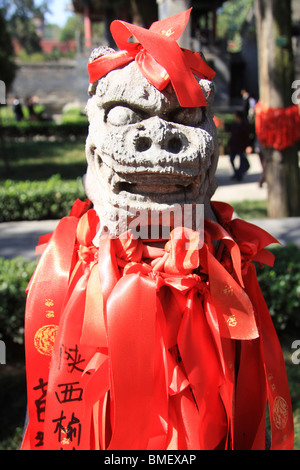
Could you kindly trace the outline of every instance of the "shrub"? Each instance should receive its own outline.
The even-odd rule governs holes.
[[[88,131],[88,124],[86,116],[81,116],[71,122],[67,120],[59,125],[54,122],[42,121],[40,122],[22,121],[18,123],[3,125],[2,127],[2,131],[5,138],[32,138],[38,135],[46,137],[54,137],[63,139],[74,138],[86,138]]]
[[[0,222],[16,221],[21,220],[35,220],[58,219],[68,214],[76,198],[84,199],[85,197],[81,178],[77,178],[76,180],[62,181],[60,175],[55,175],[46,181],[25,181],[17,182],[10,180],[5,180],[3,185],[0,188]]]
[[[253,219],[259,219],[268,217],[267,204],[267,200],[242,200],[244,201],[239,201],[231,203],[239,217],[246,220]]]
[[[87,129],[88,123],[87,118],[86,116],[82,114],[77,114],[67,113],[62,116],[61,126],[62,125],[72,125],[81,126],[83,127],[85,131],[85,136],[87,133]]]
[[[19,344],[23,344],[24,324],[24,317],[26,298],[25,290],[36,266],[36,262],[31,262],[25,261],[22,257],[18,257],[11,260],[0,258],[0,339],[2,339],[6,342],[10,342]]]
[[[295,245],[291,244],[284,247],[277,247],[271,250],[275,255],[275,263],[273,268],[265,266],[262,270],[258,268],[258,279],[275,326],[277,330],[289,330],[300,327],[300,250]]]
[[[71,108],[65,111],[64,112],[62,116],[61,123],[62,124],[68,124],[83,125],[88,126],[88,120],[87,115],[83,112],[81,108],[75,107],[76,108]]]

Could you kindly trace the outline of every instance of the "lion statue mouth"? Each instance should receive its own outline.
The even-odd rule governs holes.
[[[218,155],[216,131],[211,110],[213,95],[213,84],[207,80],[199,81],[207,101],[207,106],[202,108],[181,108],[171,85],[161,93],[144,78],[134,61],[123,68],[112,71],[98,81],[94,86],[87,104],[87,113],[89,120],[89,132],[86,144],[86,153],[88,166],[84,182],[87,197],[92,201],[101,221],[101,225],[117,236],[128,228],[128,220],[132,220],[137,212],[146,211],[167,211],[179,205],[192,204],[204,204],[211,196],[216,188],[214,176]]]

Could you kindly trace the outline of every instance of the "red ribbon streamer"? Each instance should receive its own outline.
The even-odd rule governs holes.
[[[299,107],[295,105],[285,108],[269,108],[264,106],[262,102],[257,102],[255,109],[255,125],[257,137],[263,146],[270,147],[279,150],[283,150],[292,146],[300,140],[300,120]]]
[[[89,79],[90,83],[94,83],[110,71],[123,66],[134,60],[138,65],[142,73],[151,84],[161,91],[171,82],[181,107],[191,107],[206,106],[206,101],[201,87],[195,78],[194,74],[201,78],[212,80],[215,73],[198,54],[186,49],[181,49],[176,41],[180,37],[188,22],[191,9],[152,24],[149,30],[120,20],[113,21],[111,25],[111,31],[117,45],[121,51],[98,58],[88,64]],[[137,39],[137,43],[127,42],[132,35]]]
[[[78,222],[78,218],[71,216],[61,220],[49,242],[28,287],[28,294],[26,308],[25,327],[26,331],[25,340],[26,362],[34,366],[27,369],[27,378],[28,412],[30,425],[26,434],[26,441],[28,446],[39,449],[43,439],[43,429],[45,406],[45,400],[44,393],[48,380],[49,366],[56,336],[60,322],[60,317],[64,307],[69,280],[69,275],[73,268],[72,264],[75,239],[75,232]],[[82,205],[80,200],[74,206]],[[36,400],[40,400],[38,406],[36,404]]]
[[[203,247],[198,242],[199,234],[187,229],[175,229],[164,249],[149,245],[128,232],[117,238],[100,238],[99,250],[92,244],[99,222],[96,212],[88,206],[76,203],[70,217],[63,219],[50,239],[30,284],[26,313],[26,356],[29,422],[22,449],[178,450],[217,449],[265,449],[265,413],[267,401],[270,409],[272,436],[272,449],[293,449],[293,418],[283,357],[274,328],[257,282],[253,260],[258,259],[271,264],[274,260],[265,255],[265,247],[275,239],[256,226],[240,220],[231,220],[232,208],[226,204],[213,202],[213,208],[222,224],[205,220],[205,234]],[[45,354],[51,345],[51,356]],[[50,307],[45,311],[45,298]]]

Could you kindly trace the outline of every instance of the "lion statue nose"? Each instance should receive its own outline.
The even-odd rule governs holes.
[[[171,136],[163,142],[162,143],[161,148],[165,150],[170,153],[177,154],[182,150],[183,146],[183,140],[179,137],[181,136]],[[135,144],[136,151],[139,152],[145,152],[150,149],[153,143],[153,142],[152,138],[140,136],[137,140]]]
[[[143,153],[146,158],[147,151],[153,152],[153,150],[161,152],[165,151],[169,154],[179,154],[184,149],[188,147],[189,143],[186,137],[177,126],[158,117],[154,117],[144,121],[144,125],[137,127],[139,132],[134,139],[134,146],[137,153]]]

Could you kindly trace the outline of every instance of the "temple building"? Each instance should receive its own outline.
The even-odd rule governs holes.
[[[178,0],[175,2],[172,0],[147,0],[147,2],[139,2],[136,0],[122,0],[118,1],[96,0],[72,0],[73,10],[76,13],[84,16],[84,44],[87,49],[93,47],[93,38],[92,27],[94,23],[103,22],[105,25],[105,38],[109,45],[115,46],[109,32],[109,24],[115,19],[119,19],[143,26],[147,28],[156,20],[171,16],[193,6],[191,26],[189,33],[191,37],[198,38],[205,42],[210,42],[215,40],[216,36],[216,28],[217,10],[224,2],[224,0],[206,0],[196,1]],[[190,48],[190,45],[184,45]]]

